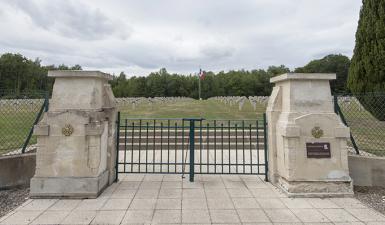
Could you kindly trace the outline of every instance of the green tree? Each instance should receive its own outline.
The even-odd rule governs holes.
[[[363,4],[360,12],[360,16],[356,33],[356,42],[348,77],[348,87],[354,94],[358,94],[378,92],[385,92],[385,0],[363,0]],[[385,114],[381,110],[381,106],[385,105],[385,100],[379,101],[371,97],[366,98],[362,97],[359,99],[362,105],[376,117],[381,120],[385,120]]]
[[[294,72],[303,73],[336,73],[336,80],[331,81],[331,90],[333,94],[340,93],[344,93],[348,92],[346,83],[350,64],[350,59],[346,56],[340,54],[338,55],[331,54],[319,59],[313,60],[303,67],[296,68]]]
[[[289,73],[290,71],[291,70],[284,65],[279,65],[281,66],[269,66],[267,70],[267,72],[271,77],[279,75],[286,73]]]
[[[33,61],[25,57],[20,54],[15,54],[7,53],[0,56],[0,88],[3,89],[11,90],[15,93],[18,94],[25,90],[44,89],[46,88],[47,74],[46,76],[47,71],[41,67],[39,58]]]
[[[70,67],[63,64],[57,67],[55,65],[43,66],[41,65],[41,61],[38,57],[34,60],[28,59],[20,54],[6,53],[0,56],[0,89],[11,91],[17,95],[24,91],[35,91],[33,90],[42,91],[52,91],[53,79],[47,77],[48,70],[67,69],[74,69],[81,70],[81,66],[77,65]]]

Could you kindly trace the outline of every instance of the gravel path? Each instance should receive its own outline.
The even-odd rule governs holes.
[[[385,215],[385,188],[383,187],[363,187],[355,186],[354,188],[355,196],[357,199],[371,207]]]
[[[0,190],[0,218],[5,215],[10,211],[12,210],[23,203],[28,199],[29,192],[29,188],[18,188],[16,189],[4,190]]]

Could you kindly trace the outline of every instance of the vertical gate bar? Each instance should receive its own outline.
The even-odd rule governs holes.
[[[214,173],[216,173],[217,162],[216,157],[217,159],[216,146],[216,125],[217,127],[216,122],[216,120],[214,120]]]
[[[195,164],[194,166],[195,161],[194,160],[195,142],[194,138],[195,140],[195,122],[194,120],[190,120],[190,155],[190,159],[189,180],[190,182],[194,182],[194,174]],[[202,127],[201,125],[200,127]]]
[[[124,172],[126,172],[126,168],[127,160],[126,162],[127,147],[127,119],[125,119],[125,125],[124,127],[125,131],[124,146],[124,162],[123,166],[124,168]]]
[[[160,125],[160,139],[161,137],[160,142],[160,160],[161,158],[160,163],[160,172],[164,171],[163,170],[163,152],[162,154],[163,146],[163,122],[161,122]]]
[[[156,127],[156,121],[154,118],[153,125],[153,158],[152,156],[153,169],[152,171],[154,174],[155,170],[156,159],[155,150],[156,150],[155,146],[156,132],[155,133]]]
[[[238,173],[238,125],[239,124],[235,123],[235,146],[236,160],[236,164],[235,162],[236,168],[236,173]]]
[[[134,134],[135,126],[135,122],[132,122],[132,133],[131,148],[131,174],[133,171],[133,165],[134,161],[133,159],[134,153],[133,155],[134,151]]]
[[[253,164],[252,155],[253,151],[252,153],[252,127],[251,122],[250,120],[249,129],[249,143],[250,157],[250,161],[249,159],[250,165],[250,173],[253,174],[253,170],[252,165]]]
[[[209,123],[206,123],[206,128],[207,126],[206,133],[206,150],[209,155],[209,148],[210,150],[209,146],[210,142],[209,144],[209,128],[210,130],[209,126],[210,127]],[[210,159],[209,161],[210,156],[208,155],[207,161],[208,163],[207,172],[209,172],[210,162],[209,163]]]
[[[200,131],[199,129],[200,135],[200,163],[199,161],[200,165],[200,173],[202,169],[202,156],[201,158],[202,152],[202,147],[203,143],[202,139],[203,141],[202,134],[202,125],[203,127],[202,123],[202,119],[200,122]],[[194,131],[195,129],[195,121],[194,123]],[[195,136],[195,133],[194,134]]]
[[[141,172],[141,138],[142,134],[141,136],[142,125],[142,121],[140,118],[139,123],[139,142],[138,147],[139,145],[139,151],[138,155],[139,157],[138,172]]]
[[[228,158],[229,172],[228,172],[230,175],[231,171],[231,153],[230,148],[231,150],[230,145],[230,137],[231,137],[230,133],[230,129],[231,123],[229,119],[228,121]]]
[[[263,116],[263,121],[264,137],[264,147],[265,163],[265,180],[267,183],[268,179],[268,160],[267,156],[268,158],[267,150],[268,152],[267,139],[267,124],[266,113],[264,113]]]
[[[170,119],[168,119],[168,120],[167,124],[168,122],[167,135],[167,170],[169,174],[170,171],[170,166],[169,168],[170,160],[170,151],[169,153],[170,149]]]
[[[116,137],[117,135],[116,142],[116,159],[115,176],[115,182],[119,181],[118,180],[119,160],[119,152],[120,136],[120,112],[119,110],[117,114],[116,127],[116,133],[117,131]]]
[[[242,151],[243,157],[243,173],[245,173],[245,135],[244,126],[245,128],[244,120],[242,120],[242,138],[243,152]]]
[[[182,167],[181,169],[182,173],[182,177],[184,173],[185,160],[184,159],[184,141],[185,129],[184,120],[182,120]]]
[[[222,168],[221,173],[224,173],[224,164],[223,149],[224,145],[223,140],[223,120],[221,123],[221,160]]]
[[[175,173],[177,173],[177,134],[178,136],[177,127],[177,122],[179,121],[175,122],[174,139],[175,137],[174,153],[175,161],[174,159],[175,164],[174,171],[175,169]]]
[[[257,146],[256,144],[257,152],[257,173],[260,174],[260,159],[259,155],[260,151],[259,134],[259,124],[257,119],[256,124],[256,136]]]
[[[146,125],[146,157],[145,155],[146,159],[146,165],[145,163],[146,167],[145,167],[146,169],[146,174],[148,171],[148,143],[149,139],[148,141],[149,137],[149,123],[147,120]]]

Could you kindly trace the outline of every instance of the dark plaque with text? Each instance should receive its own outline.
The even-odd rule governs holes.
[[[331,158],[330,143],[322,142],[315,142],[313,143],[306,143],[307,154],[307,158]]]

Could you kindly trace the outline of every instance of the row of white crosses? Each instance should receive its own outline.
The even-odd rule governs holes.
[[[226,105],[232,106],[232,105],[236,104],[238,100],[241,97],[237,96],[216,96],[218,97],[213,97],[208,99],[213,99],[221,102],[225,104]]]
[[[265,106],[267,105],[269,98],[269,96],[249,96],[248,98],[250,102],[253,107],[253,108],[255,111],[257,107],[257,103],[261,104]]]
[[[356,97],[350,96],[339,96],[337,99],[338,103],[342,105],[343,106],[349,106],[353,103],[357,105],[358,106],[358,110],[360,111],[364,110],[364,108]]]
[[[243,96],[239,97],[236,101],[237,104],[238,102],[238,107],[239,111],[241,111],[243,107],[244,103],[247,99],[247,97]]]
[[[193,100],[192,98],[182,97],[156,97],[152,98],[152,97],[147,98],[143,97],[127,97],[123,98],[116,98],[117,105],[120,107],[131,105],[133,110],[134,109],[140,104],[147,104],[152,107],[157,103],[164,104],[171,103],[175,103],[179,101],[189,101]]]
[[[257,103],[261,104],[266,105],[269,97],[267,96],[248,96],[250,97],[242,96],[219,96],[210,98],[211,99],[219,101],[227,105],[232,106],[236,104],[238,104],[238,108],[240,112],[243,108],[245,101],[247,100],[247,98],[255,111],[257,107]]]
[[[36,110],[40,108],[36,106],[40,106],[44,101],[44,99],[0,99],[0,109],[3,109],[7,107],[8,110],[10,106],[11,107],[14,109],[20,109],[20,107],[29,107],[30,110]]]

